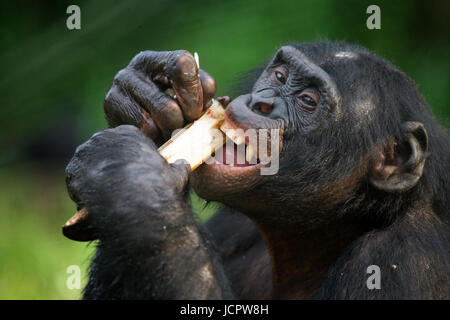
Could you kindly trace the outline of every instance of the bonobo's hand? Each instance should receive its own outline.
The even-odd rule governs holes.
[[[189,52],[182,50],[165,52],[144,51],[135,56],[126,68],[118,72],[114,79],[113,86],[107,94],[104,103],[104,109],[109,126],[113,127],[124,124],[134,125],[157,143],[161,143],[168,139],[173,130],[183,127],[187,123],[199,118],[204,110],[208,107],[215,94],[216,86],[214,79],[204,71],[198,68],[194,58]],[[172,88],[176,95],[176,99],[163,93],[167,88]]]
[[[66,181],[69,193],[73,201],[77,203],[78,208],[84,208],[89,213],[77,231],[82,236],[76,235],[70,238],[77,240],[87,240],[113,238],[125,232],[131,232],[136,228],[146,227],[148,232],[152,232],[152,228],[170,224],[174,217],[166,216],[162,213],[175,211],[184,205],[181,193],[187,182],[190,169],[189,165],[182,161],[170,165],[160,156],[154,143],[146,137],[134,126],[125,125],[94,134],[89,140],[77,148],[75,154],[66,169]]]

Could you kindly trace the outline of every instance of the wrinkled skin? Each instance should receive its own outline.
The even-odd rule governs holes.
[[[386,61],[357,46],[326,43],[290,45],[280,48],[251,85],[251,89],[232,100],[228,97],[218,98],[226,108],[226,122],[236,129],[280,129],[279,171],[273,175],[260,175],[260,168],[266,164],[235,166],[223,163],[205,164],[192,173],[185,163],[167,164],[157,152],[157,146],[167,140],[172,131],[199,117],[210,104],[216,88],[213,78],[197,67],[191,54],[185,51],[163,52],[142,52],[117,74],[112,87],[105,98],[104,109],[110,129],[98,133],[78,148],[67,168],[68,191],[79,208],[89,213],[75,232],[65,234],[76,240],[100,240],[84,295],[86,299],[110,298],[177,299],[280,298],[363,299],[450,298],[449,216],[450,142],[432,117],[428,107],[410,79]],[[184,198],[187,180],[198,194],[208,200],[218,201],[226,205],[205,225],[206,233],[196,223]],[[370,264],[381,268],[382,286],[381,290],[369,290],[366,285]],[[176,98],[163,93],[168,88],[173,88]]]

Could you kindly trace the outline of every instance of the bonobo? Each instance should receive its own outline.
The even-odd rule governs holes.
[[[226,120],[235,128],[280,129],[279,171],[273,175],[260,175],[261,163],[240,165],[220,161],[202,165],[192,173],[184,161],[169,165],[158,153],[156,148],[169,138],[172,131],[198,118],[209,105],[216,88],[213,78],[203,70],[199,70],[191,54],[185,51],[163,52],[144,51],[137,55],[128,66],[117,74],[104,102],[104,109],[110,129],[98,133],[78,148],[66,171],[66,179],[70,196],[85,215],[76,228],[64,231],[72,239],[99,241],[84,294],[84,299],[311,299],[450,299],[450,140],[434,119],[429,107],[410,78],[383,59],[358,46],[341,43],[322,42],[309,44],[294,44],[281,47],[266,66],[242,90],[237,98],[222,97],[220,101],[226,106]],[[198,226],[186,201],[187,182],[205,200],[222,202],[223,208],[204,225]],[[372,266],[378,267],[378,286],[370,286]],[[175,91],[176,99],[163,93],[169,87]]]

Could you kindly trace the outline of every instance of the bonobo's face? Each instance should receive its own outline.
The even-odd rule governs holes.
[[[333,132],[342,115],[340,96],[334,80],[327,72],[300,50],[291,46],[285,46],[279,49],[253,86],[252,92],[238,97],[229,104],[226,110],[226,127],[236,129],[241,129],[247,133],[250,128],[257,134],[258,147],[251,146],[252,152],[248,150],[251,143],[247,134],[243,140],[233,139],[238,143],[244,141],[246,149],[242,145],[240,150],[247,155],[245,162],[237,164],[237,153],[226,160],[226,156],[220,155],[215,163],[203,165],[192,174],[191,182],[198,194],[206,199],[221,202],[248,213],[276,213],[279,205],[296,210],[300,207],[314,206],[310,199],[326,198],[334,190],[322,190],[319,184],[330,177],[323,170],[336,155],[336,151],[328,155],[323,141],[331,142],[338,135]],[[223,154],[233,154],[239,147],[228,142]],[[266,132],[267,142],[262,139],[261,132]],[[253,154],[258,160],[250,162]],[[350,187],[339,185],[340,190]],[[264,160],[262,152],[267,150]],[[337,150],[335,144],[331,150]],[[265,167],[266,173],[261,172]]]

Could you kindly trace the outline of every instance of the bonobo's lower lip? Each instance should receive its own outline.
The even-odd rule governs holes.
[[[262,178],[260,171],[266,165],[262,163],[251,165],[243,165],[237,166],[225,164],[215,161],[211,163],[203,163],[194,173],[197,181],[203,181],[200,186],[203,188],[207,187],[207,189],[212,188],[212,190],[217,190],[213,193],[219,194],[223,192],[226,194],[231,193],[238,192],[242,189],[244,190],[253,185],[256,185]]]
[[[264,164],[260,163],[254,165],[240,166],[236,166],[228,165],[217,162],[205,163],[200,166],[191,174],[190,179],[191,185],[199,196],[210,201],[219,201],[223,202],[227,198],[234,195],[241,195],[247,191],[252,189],[260,183],[263,177],[260,173],[260,169],[263,168]]]
[[[229,173],[243,174],[250,173],[257,171],[265,166],[269,165],[267,164],[260,163],[254,164],[234,165],[224,164],[217,161],[212,162],[214,163],[206,164],[201,165],[203,166],[207,166],[211,167],[212,170],[216,170],[224,172],[225,171]]]

